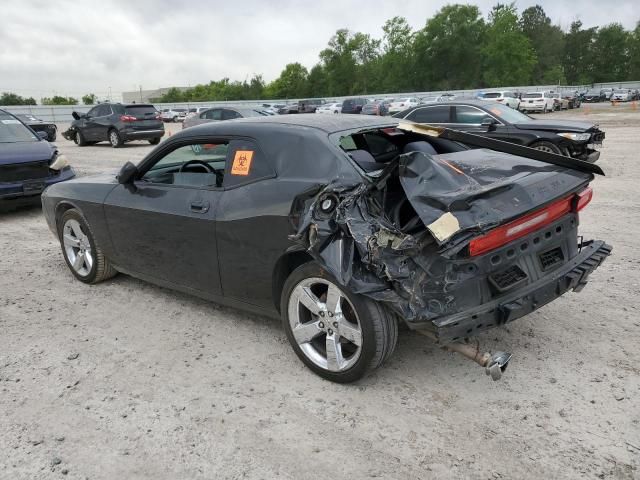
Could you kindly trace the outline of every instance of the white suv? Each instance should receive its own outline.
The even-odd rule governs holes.
[[[510,91],[496,91],[492,92],[488,92],[483,94],[483,100],[496,101],[508,106],[514,109],[518,109],[520,103],[519,99],[514,92]]]
[[[187,108],[172,108],[170,109],[163,109],[161,112],[161,117],[163,121],[168,122],[173,122],[184,121],[187,115]]]
[[[539,92],[528,92],[523,94],[520,101],[519,109],[524,112],[531,111],[539,111],[543,113],[552,112],[555,108],[555,98],[557,98],[557,94],[551,91],[541,91]]]
[[[414,97],[407,97],[405,98],[401,98],[391,102],[389,105],[389,113],[391,114],[395,113],[414,107],[418,106],[420,103],[419,99]]]

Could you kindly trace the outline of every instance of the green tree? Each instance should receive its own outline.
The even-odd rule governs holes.
[[[321,64],[316,64],[310,71],[307,78],[308,88],[308,95],[311,97],[321,97],[326,95],[327,87],[327,76],[325,70]]]
[[[520,28],[518,24],[518,16],[514,4],[506,5],[497,4],[493,9],[489,18],[486,40],[482,49],[483,57],[483,80],[488,87],[523,85],[530,84],[531,76],[537,60],[530,41]]]
[[[300,98],[306,96],[308,90],[307,86],[308,72],[304,66],[297,62],[287,64],[278,78],[268,85],[267,90],[271,98]]]
[[[593,82],[594,74],[594,51],[593,46],[597,31],[597,27],[593,27],[588,29],[582,29],[582,23],[579,21],[573,21],[569,30],[565,35],[565,42],[563,68],[566,80],[570,84],[588,84]]]
[[[482,44],[485,38],[486,25],[477,6],[456,4],[443,7],[435,16],[428,20],[425,27],[417,33],[415,44],[416,69],[419,82],[419,88],[441,90],[475,88],[481,83],[481,64]]]
[[[640,22],[638,22],[635,29],[630,33],[629,38],[629,65],[628,80],[636,80],[640,79]]]
[[[95,94],[91,93],[90,94],[86,94],[82,96],[82,101],[84,105],[94,105],[96,102],[97,98]]]
[[[72,97],[65,97],[56,95],[50,98],[46,96],[40,100],[43,105],[78,105],[78,100]]]
[[[602,27],[597,32],[593,46],[594,56],[594,73],[593,82],[621,81],[627,79],[629,70],[629,59],[628,44],[630,36],[623,26],[617,23],[615,23]]]
[[[327,75],[327,94],[331,96],[348,95],[355,92],[354,85],[357,77],[356,42],[354,40],[354,36],[348,29],[340,29],[336,33],[330,40],[327,47],[320,52],[320,58]]]
[[[532,83],[555,83],[562,80],[564,76],[562,72],[562,62],[564,50],[564,33],[560,27],[552,24],[550,19],[539,4],[528,8],[523,11],[519,22],[521,30],[528,38],[536,54],[538,60],[533,69],[532,78]]]
[[[36,101],[31,97],[25,98],[14,93],[4,92],[0,97],[0,105],[4,106],[27,105],[36,105]]]
[[[388,20],[383,26],[382,53],[380,60],[378,87],[379,91],[394,92],[408,91],[413,89],[417,83],[415,63],[415,49],[414,45],[415,34],[405,18],[397,16]],[[422,64],[419,68],[425,68]]]

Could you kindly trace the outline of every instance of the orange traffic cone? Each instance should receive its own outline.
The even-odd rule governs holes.
[[[634,110],[638,109],[637,108],[637,103],[635,100],[631,102],[631,108]]]

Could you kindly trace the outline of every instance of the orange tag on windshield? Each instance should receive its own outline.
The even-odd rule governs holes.
[[[230,174],[237,175],[241,175],[245,176],[249,174],[251,164],[254,151],[238,150],[235,154]]]
[[[500,110],[496,108],[492,108],[491,110],[490,108],[490,112],[497,116],[499,116],[501,115],[501,111]]]

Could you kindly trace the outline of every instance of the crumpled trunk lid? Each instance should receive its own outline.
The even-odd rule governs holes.
[[[591,174],[490,150],[476,149],[467,151],[430,156],[416,151],[401,158],[399,173],[400,181],[408,200],[439,245],[454,244],[526,214],[547,204],[582,189],[593,178]]]

